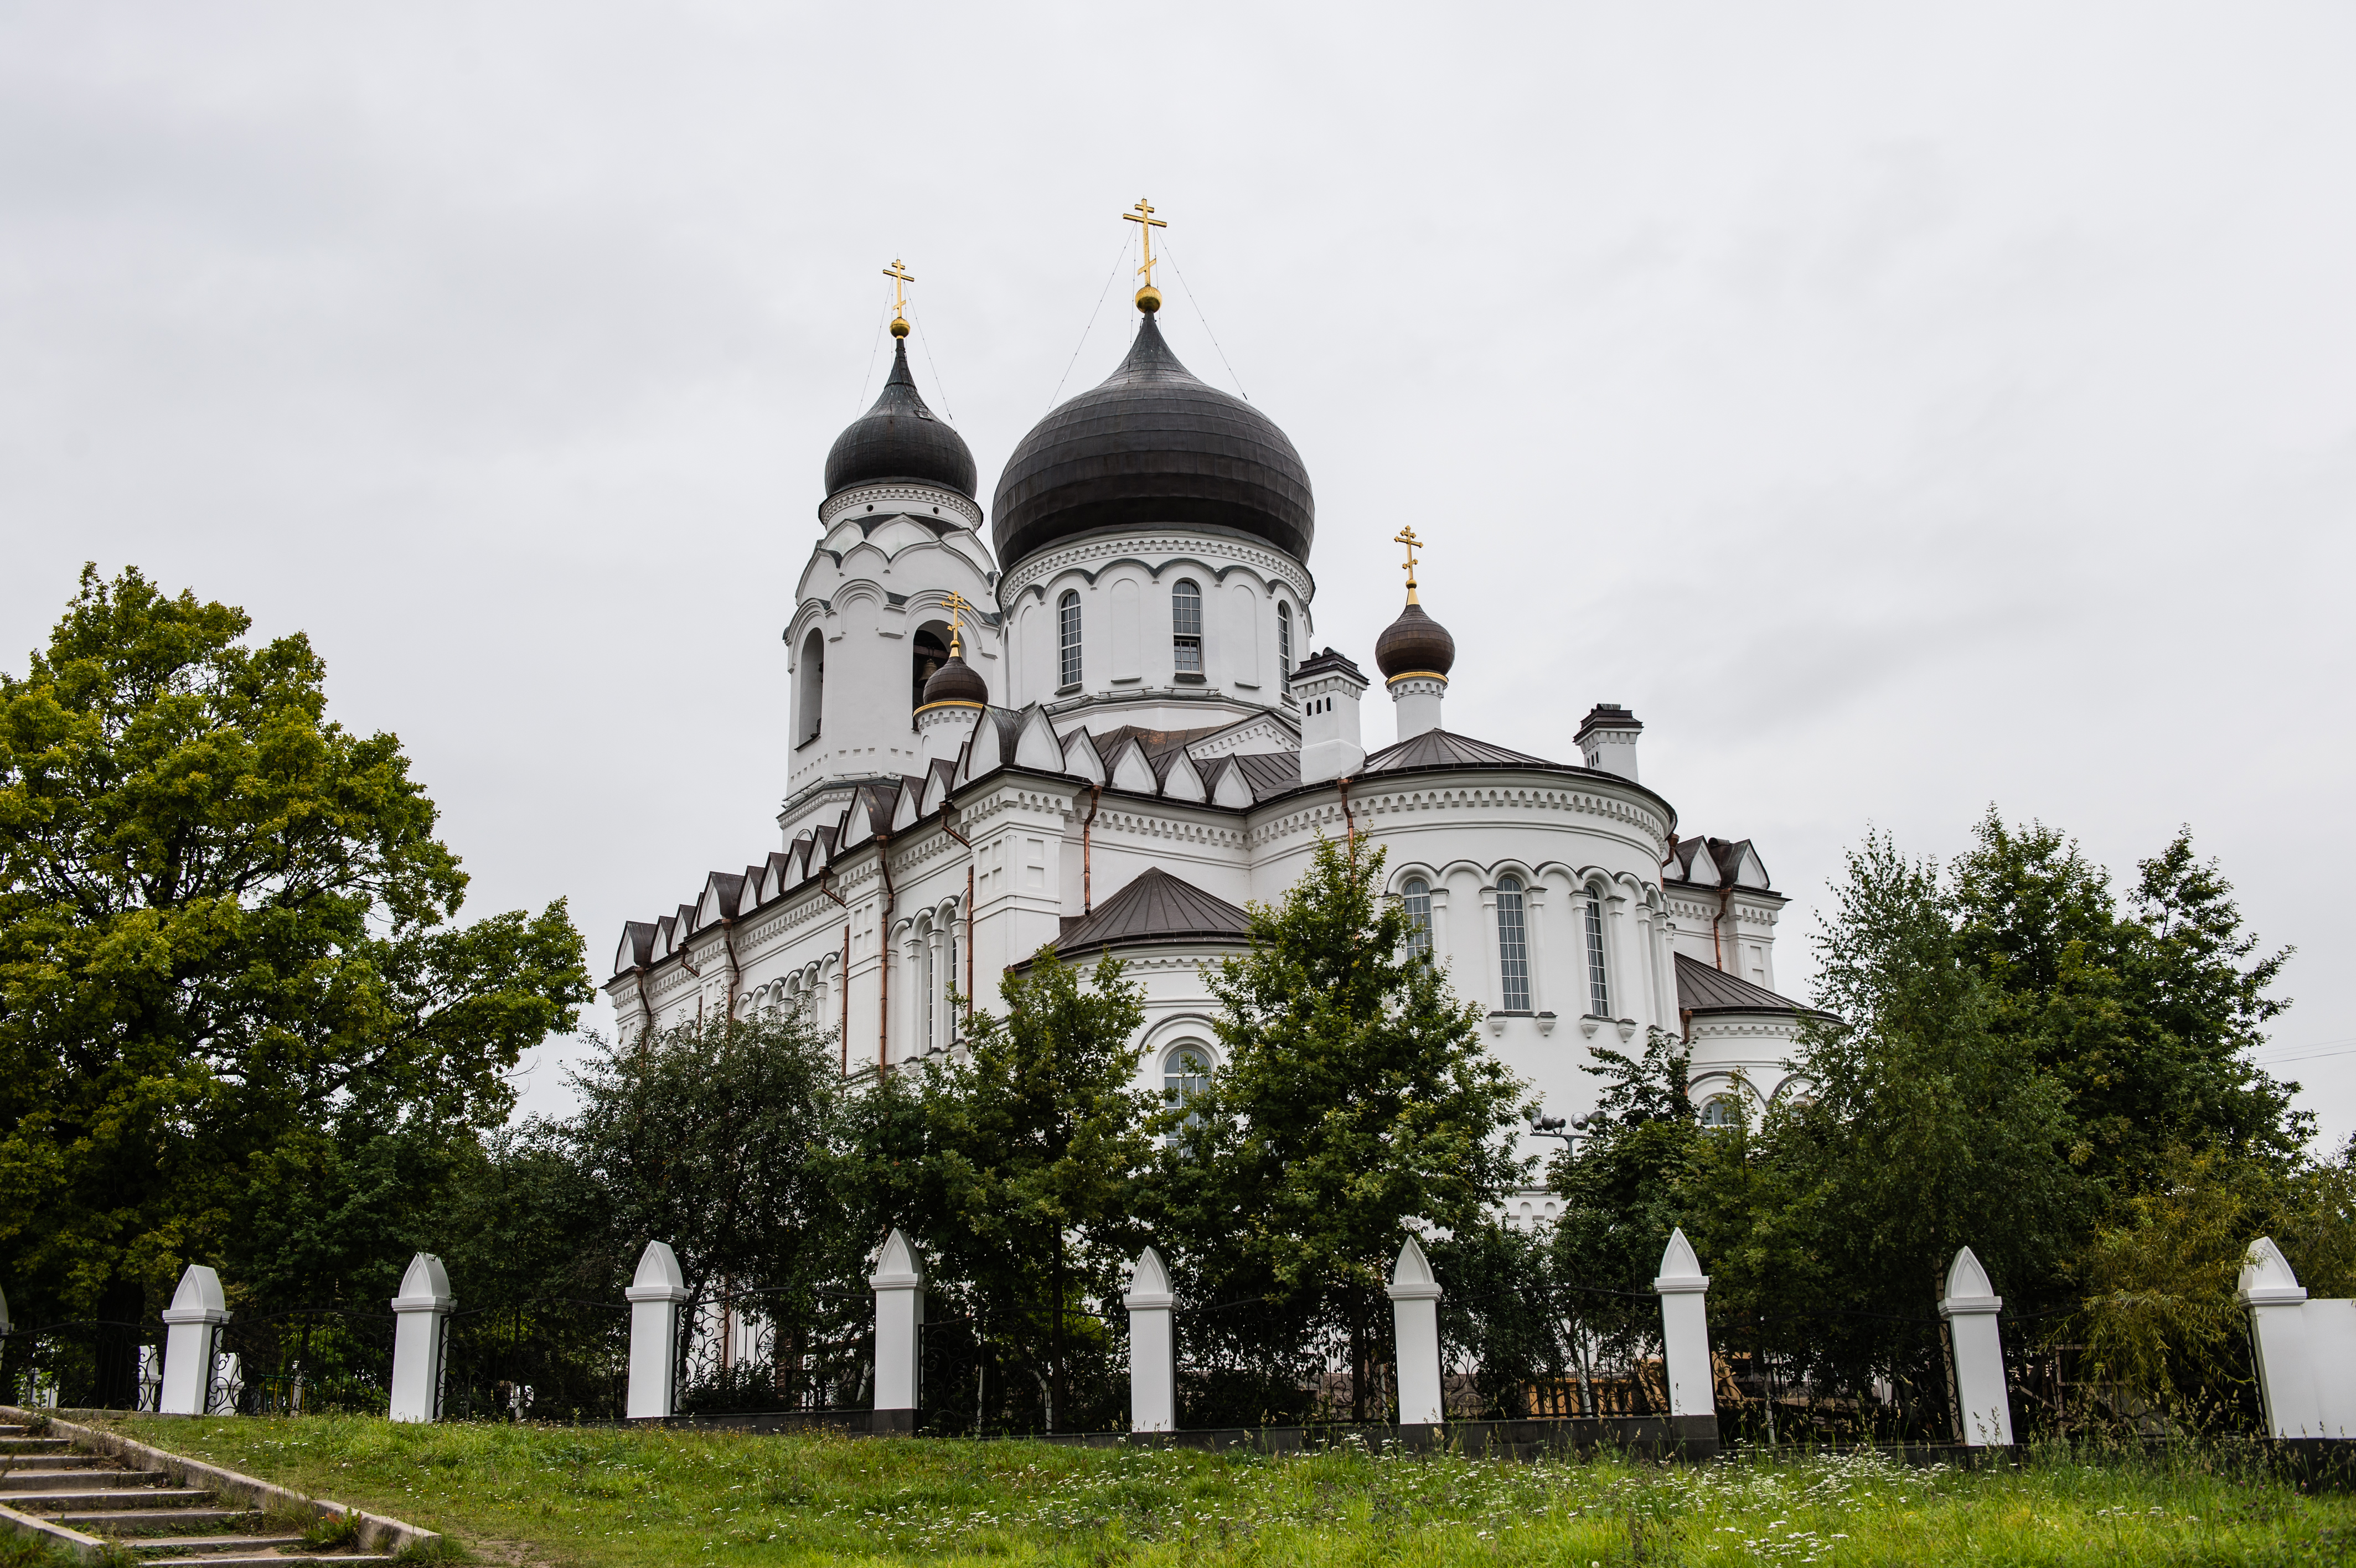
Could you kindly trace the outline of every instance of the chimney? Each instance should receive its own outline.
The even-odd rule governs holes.
[[[1360,699],[1368,682],[1354,663],[1329,647],[1300,666],[1292,676],[1292,688],[1301,705],[1301,776],[1305,784],[1353,774],[1366,756],[1360,740]]]
[[[1643,726],[1628,709],[1617,704],[1598,703],[1584,720],[1575,738],[1587,767],[1638,782],[1636,746]]]

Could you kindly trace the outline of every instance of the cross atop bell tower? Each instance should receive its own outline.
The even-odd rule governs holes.
[[[1162,297],[1152,283],[1152,270],[1156,263],[1151,246],[1151,236],[1152,229],[1168,227],[1167,221],[1153,216],[1155,209],[1147,198],[1141,197],[1130,211],[1123,214],[1124,219],[1141,225],[1141,264],[1137,271],[1146,280],[1135,297],[1140,311],[1150,314],[1159,309]]]

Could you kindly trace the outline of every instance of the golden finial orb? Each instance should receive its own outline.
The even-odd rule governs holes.
[[[910,325],[905,317],[895,316],[890,325],[890,334],[896,338],[905,339],[911,332]]]
[[[1162,302],[1162,296],[1158,289],[1150,284],[1139,290],[1136,298],[1137,308],[1142,313],[1151,314],[1159,310]]]

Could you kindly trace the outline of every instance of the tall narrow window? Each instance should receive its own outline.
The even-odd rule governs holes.
[[[798,720],[795,741],[798,746],[815,739],[819,732],[822,707],[824,642],[822,631],[815,628],[809,633],[804,644],[798,671]]]
[[[1202,649],[1203,621],[1201,592],[1198,585],[1191,580],[1181,580],[1173,586],[1172,602],[1174,667],[1177,673],[1200,675],[1203,670]]]
[[[1590,996],[1590,1011],[1595,1017],[1607,1018],[1612,1016],[1603,942],[1603,930],[1600,901],[1591,896],[1582,905]]]
[[[1408,880],[1403,890],[1404,909],[1409,923],[1408,949],[1411,955],[1429,955],[1432,950],[1430,891],[1428,882],[1419,878]]]
[[[1288,697],[1291,692],[1290,678],[1292,668],[1292,619],[1289,604],[1280,601],[1277,606],[1279,669],[1280,689]]]
[[[1082,679],[1081,632],[1082,627],[1080,597],[1076,591],[1068,591],[1060,598],[1058,611],[1059,659],[1059,684],[1065,687],[1076,686]]]
[[[1210,1069],[1206,1054],[1198,1047],[1183,1045],[1172,1051],[1166,1060],[1164,1068],[1165,1103],[1172,1107],[1183,1107],[1207,1091],[1210,1085]],[[1200,1120],[1198,1115],[1190,1115],[1183,1125],[1194,1125]]]
[[[934,934],[928,924],[920,931],[916,941],[917,992],[922,999],[919,1013],[916,1049],[919,1053],[930,1051],[934,1041],[936,1022],[934,977],[935,974]]]
[[[1497,887],[1497,916],[1501,962],[1502,1010],[1508,1012],[1527,1012],[1530,1008],[1528,962],[1524,908],[1524,885],[1518,877],[1511,874],[1500,879]]]
[[[960,1037],[958,1015],[954,999],[960,979],[958,923],[953,915],[947,929],[945,946],[947,960],[947,970],[940,987],[947,1014],[946,1044],[955,1045]]]

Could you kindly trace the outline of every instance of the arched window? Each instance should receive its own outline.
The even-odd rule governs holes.
[[[917,1053],[929,1052],[935,1040],[936,1009],[934,933],[929,920],[919,923],[916,935],[916,991],[919,998],[916,1048]]]
[[[1067,591],[1060,597],[1058,608],[1059,667],[1059,684],[1064,687],[1077,686],[1082,678],[1081,632],[1082,627],[1080,597],[1076,591]]]
[[[1737,1125],[1740,1118],[1739,1106],[1732,1093],[1719,1093],[1712,1096],[1701,1108],[1699,1124],[1706,1128],[1726,1128]]]
[[[925,688],[931,676],[947,662],[948,656],[945,628],[936,624],[921,627],[912,640],[912,712],[923,704]]]
[[[1279,668],[1280,689],[1288,697],[1291,692],[1290,678],[1292,668],[1292,619],[1289,604],[1280,600],[1277,606]]]
[[[958,921],[953,913],[946,922],[943,946],[947,967],[939,985],[945,1016],[944,1046],[954,1046],[959,1039],[958,1019],[954,998],[961,979],[958,945]]]
[[[1205,1048],[1189,1043],[1174,1048],[1164,1060],[1165,1103],[1173,1107],[1183,1107],[1207,1091],[1210,1085],[1210,1059]],[[1195,1125],[1200,1118],[1191,1114],[1185,1119],[1183,1125]]]
[[[1429,883],[1421,878],[1414,878],[1406,882],[1403,889],[1403,905],[1409,923],[1408,949],[1411,955],[1430,955],[1432,950],[1430,889]]]
[[[1199,585],[1191,580],[1180,580],[1173,589],[1173,633],[1174,667],[1177,673],[1200,675],[1203,670],[1202,645],[1203,628],[1202,600]]]
[[[1530,1009],[1528,960],[1524,908],[1524,885],[1517,876],[1509,874],[1498,880],[1496,906],[1501,962],[1501,986],[1502,1011],[1526,1012]]]
[[[798,673],[798,731],[795,741],[798,746],[815,739],[819,731],[822,702],[824,648],[824,637],[821,629],[813,628],[805,640]]]
[[[1600,899],[1591,895],[1583,902],[1583,922],[1590,997],[1589,1010],[1592,1016],[1611,1018],[1611,1002],[1604,951],[1603,930]]]

